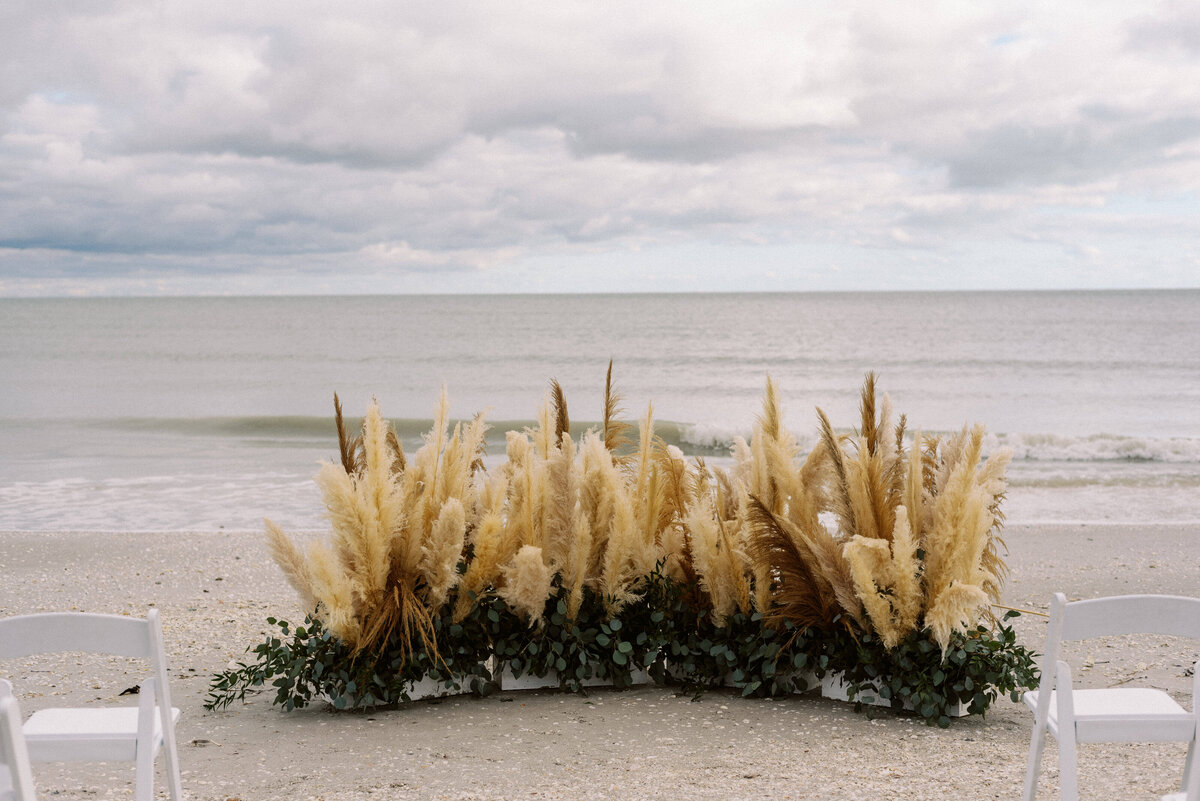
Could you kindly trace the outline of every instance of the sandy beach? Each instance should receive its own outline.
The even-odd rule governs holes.
[[[139,614],[152,604],[162,611],[175,703],[183,712],[178,731],[185,792],[192,799],[514,799],[518,798],[603,799],[996,799],[1019,797],[1031,720],[1023,706],[1001,699],[985,718],[957,719],[948,730],[930,729],[911,717],[882,710],[873,718],[814,695],[748,701],[717,690],[696,698],[661,687],[592,692],[586,697],[544,691],[419,702],[384,712],[344,714],[319,707],[286,714],[271,706],[267,692],[220,712],[205,712],[203,703],[210,676],[262,639],[269,615],[295,620],[303,616],[257,533],[34,533],[0,532],[0,615],[62,610]],[[1005,531],[1011,572],[1004,597],[1013,606],[1044,612],[1054,590],[1075,598],[1139,592],[1197,595],[1200,582],[1200,526],[1011,526]],[[1156,636],[1095,641],[1070,652],[1082,684],[1104,686],[1135,681],[1166,689],[1190,708],[1190,667],[1200,656],[1200,645]],[[140,678],[133,664],[72,655],[4,663],[26,712],[48,705],[117,703],[117,694]],[[1172,745],[1086,746],[1081,750],[1081,784],[1084,798],[1154,799],[1176,787],[1185,748]],[[40,766],[34,772],[42,796],[61,799],[132,798],[133,769],[122,765]],[[1016,622],[1024,643],[1040,651],[1045,619],[1027,614]],[[1053,742],[1043,767],[1042,797],[1056,797]]]

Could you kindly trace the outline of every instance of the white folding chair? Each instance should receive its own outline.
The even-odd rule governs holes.
[[[1046,732],[1053,734],[1059,743],[1060,790],[1062,801],[1078,801],[1077,742],[1189,742],[1182,787],[1190,799],[1200,799],[1200,768],[1196,768],[1197,712],[1200,702],[1200,669],[1194,679],[1192,711],[1185,710],[1164,691],[1148,688],[1127,687],[1074,690],[1070,666],[1059,658],[1060,642],[1105,636],[1141,633],[1179,636],[1200,640],[1200,599],[1172,596],[1142,595],[1120,596],[1068,603],[1063,593],[1056,593],[1053,600],[1038,690],[1026,692],[1022,698],[1035,714],[1023,797],[1024,801],[1034,801]]]
[[[88,652],[149,660],[151,676],[140,684],[137,707],[53,708],[36,711],[22,727],[31,762],[87,762],[130,761],[136,764],[136,801],[149,801],[153,798],[154,760],[160,750],[164,751],[168,786],[172,801],[181,801],[182,796],[174,727],[180,712],[171,706],[166,663],[158,611],[152,608],[145,619],[108,615],[73,613],[37,614],[0,619],[0,658],[17,658],[57,652]]]
[[[0,801],[35,801],[36,797],[33,785],[28,751],[23,733],[19,706],[16,700],[3,690],[11,686],[4,680],[0,678]]]

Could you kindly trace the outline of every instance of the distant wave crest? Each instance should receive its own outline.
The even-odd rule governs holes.
[[[1188,438],[1149,438],[1104,434],[1074,437],[1049,434],[996,435],[993,442],[1013,449],[1015,461],[1100,462],[1115,461],[1136,462],[1200,463],[1200,439]]]
[[[1109,434],[1073,436],[1033,433],[1001,433],[988,435],[986,450],[1004,446],[1011,448],[1016,462],[1125,462],[1200,463],[1200,438],[1156,438]],[[336,430],[331,416],[252,416],[244,417],[172,418],[126,418],[71,421],[70,425],[135,433],[261,441],[303,441],[305,445],[336,447]],[[689,456],[728,455],[737,436],[749,440],[753,430],[748,426],[733,426],[716,423],[685,423],[655,420],[654,433]],[[486,442],[490,454],[504,454],[506,431],[532,429],[537,423],[532,420],[491,420]],[[418,448],[433,424],[430,419],[396,419],[391,421],[407,451]],[[793,432],[801,452],[807,452],[816,442],[816,432]],[[593,421],[574,421],[571,430],[577,438],[589,429],[599,430],[601,423]],[[35,425],[42,421],[7,420],[0,420],[0,428]],[[346,418],[347,428],[357,430],[360,418]]]

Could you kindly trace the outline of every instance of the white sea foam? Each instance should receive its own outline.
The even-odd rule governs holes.
[[[1012,448],[1016,461],[1098,462],[1123,461],[1178,463],[1200,463],[1200,439],[1184,438],[1151,438],[1101,434],[1075,437],[1050,434],[1001,434],[993,438],[994,443]]]
[[[727,451],[732,445],[736,437],[740,436],[748,440],[751,435],[751,429],[747,427],[730,426],[713,423],[699,423],[682,426],[679,433],[680,441],[682,445],[701,449]]]
[[[290,529],[324,528],[324,523],[319,492],[310,478],[275,476],[188,476],[100,479],[66,479],[12,483],[0,487],[0,530],[174,531],[261,530],[263,517],[269,517]]]
[[[1200,464],[1200,439],[1186,438],[1171,438],[1167,439],[1100,434],[1084,436],[1067,436],[1052,434],[988,434],[983,445],[987,454],[1003,446],[1012,449],[1014,461],[1049,462],[1157,462],[1173,464]],[[707,423],[680,426],[679,438],[682,445],[700,449],[726,450],[732,446],[735,437],[751,438],[751,428]],[[815,432],[793,432],[801,452],[807,452],[818,441]]]

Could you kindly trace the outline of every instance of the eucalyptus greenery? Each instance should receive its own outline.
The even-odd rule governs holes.
[[[404,648],[397,637],[390,637],[380,651],[353,652],[310,614],[300,627],[283,620],[267,617],[267,624],[278,629],[260,643],[246,650],[253,658],[239,662],[212,678],[205,704],[206,709],[222,709],[252,693],[271,687],[276,691],[273,703],[287,711],[304,707],[315,701],[327,701],[336,709],[373,708],[408,701],[415,683],[430,679],[439,689],[487,694],[495,687],[488,663],[491,652],[487,629],[481,614],[474,614],[455,624],[447,611],[433,620],[437,649],[433,654],[423,648]]]
[[[926,723],[944,728],[949,726],[951,708],[961,703],[970,714],[983,714],[1001,694],[1007,694],[1014,702],[1019,700],[1021,690],[1036,687],[1038,676],[1034,654],[1017,642],[1015,632],[1007,622],[1020,614],[1010,610],[993,628],[980,624],[971,632],[954,634],[944,654],[923,632],[912,632],[893,649],[884,648],[878,635],[841,629],[821,642],[817,660],[819,675],[838,674],[846,685],[848,698],[857,701],[856,709],[863,709],[863,701],[884,700],[893,708],[910,710],[921,716]]]
[[[657,572],[647,579],[646,586],[635,600],[624,605],[618,614],[610,615],[604,599],[589,588],[585,589],[579,611],[574,621],[568,618],[568,604],[559,591],[551,594],[540,622],[532,627],[521,617],[513,613],[498,599],[493,599],[486,609],[497,664],[517,678],[525,675],[556,678],[560,687],[578,693],[594,680],[620,688],[633,685],[636,670],[662,677],[663,648],[666,640],[666,615],[659,602],[666,591],[667,581]]]
[[[406,658],[394,640],[382,651],[353,653],[310,615],[300,627],[271,617],[267,622],[277,630],[246,652],[252,657],[213,677],[205,706],[220,710],[260,689],[274,688],[273,703],[287,711],[325,700],[338,710],[390,706],[409,700],[415,683],[427,678],[446,690],[486,694],[495,689],[492,664],[514,676],[554,677],[563,691],[580,692],[596,680],[618,688],[631,686],[636,670],[645,670],[656,684],[675,684],[692,693],[727,685],[745,697],[777,696],[806,691],[812,678],[839,675],[858,710],[872,711],[862,702],[882,698],[895,709],[912,711],[930,725],[949,726],[951,709],[961,702],[971,714],[983,714],[1002,693],[1017,701],[1021,690],[1037,685],[1034,655],[1017,641],[1009,620],[1018,614],[1010,611],[992,627],[981,625],[952,639],[945,653],[923,632],[914,632],[889,650],[875,634],[846,628],[797,630],[790,622],[768,627],[759,612],[731,614],[719,627],[691,604],[693,590],[656,574],[648,579],[643,593],[614,616],[607,613],[603,599],[587,591],[575,621],[567,620],[567,604],[556,591],[548,601],[542,624],[533,626],[494,596],[477,599],[466,617],[454,623],[447,613],[434,619],[437,652],[411,648]]]
[[[699,691],[709,688],[728,686],[740,691],[743,697],[785,695],[810,689],[806,680],[812,669],[812,633],[807,631],[801,632],[788,620],[775,627],[767,626],[760,612],[734,612],[718,626],[700,600],[702,596],[698,586],[671,583],[666,594],[670,635],[663,648],[668,677],[688,688]]]

